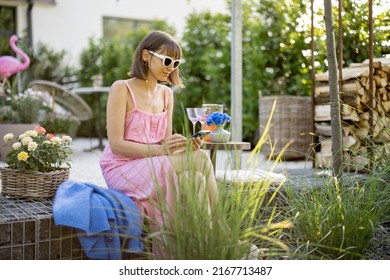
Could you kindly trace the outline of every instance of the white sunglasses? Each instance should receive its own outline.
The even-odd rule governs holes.
[[[175,69],[180,65],[181,61],[179,60],[175,60],[172,58],[168,56],[161,54],[148,50],[148,52],[154,56],[158,57],[158,58],[162,59],[162,62],[163,66],[168,67],[170,67],[173,63],[173,69]]]

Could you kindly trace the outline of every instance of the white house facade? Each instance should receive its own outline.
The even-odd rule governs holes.
[[[4,40],[14,33],[29,40],[29,44],[33,46],[40,42],[56,50],[66,50],[71,64],[77,65],[80,52],[87,46],[89,38],[101,38],[107,35],[107,30],[130,28],[136,28],[155,19],[165,20],[169,24],[174,26],[178,32],[175,36],[180,37],[184,29],[186,16],[193,11],[208,10],[212,12],[227,12],[228,8],[225,0],[99,0],[0,0],[0,16],[4,15],[5,9],[13,15],[14,23],[6,22],[12,27],[0,26],[0,40]]]

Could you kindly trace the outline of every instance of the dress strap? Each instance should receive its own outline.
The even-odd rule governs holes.
[[[164,107],[163,111],[166,111],[168,106],[168,89],[167,87],[164,91]]]
[[[137,106],[135,98],[133,93],[129,85],[123,80],[120,81],[125,84],[129,91],[132,98],[134,108],[137,108]]]

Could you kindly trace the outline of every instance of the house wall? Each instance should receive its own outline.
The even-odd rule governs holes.
[[[56,0],[54,4],[49,4],[36,1],[32,11],[32,17],[33,45],[41,42],[56,50],[66,50],[69,56],[68,58],[71,64],[77,65],[79,55],[82,49],[88,46],[88,38],[100,38],[103,33],[103,17],[105,16],[126,18],[144,20],[161,19],[165,20],[170,24],[176,27],[178,33],[176,37],[180,38],[185,26],[185,19],[188,14],[193,11],[209,10],[213,12],[227,12],[228,10],[224,0],[138,0]],[[17,28],[18,34],[26,34],[27,28],[27,9],[28,5],[22,1],[8,1],[0,0],[0,5],[17,5]]]

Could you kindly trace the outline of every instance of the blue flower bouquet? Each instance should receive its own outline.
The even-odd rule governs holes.
[[[214,124],[218,126],[227,124],[226,123],[226,122],[230,122],[231,118],[228,114],[219,112],[213,112],[213,113],[208,115],[206,123],[209,125]]]

